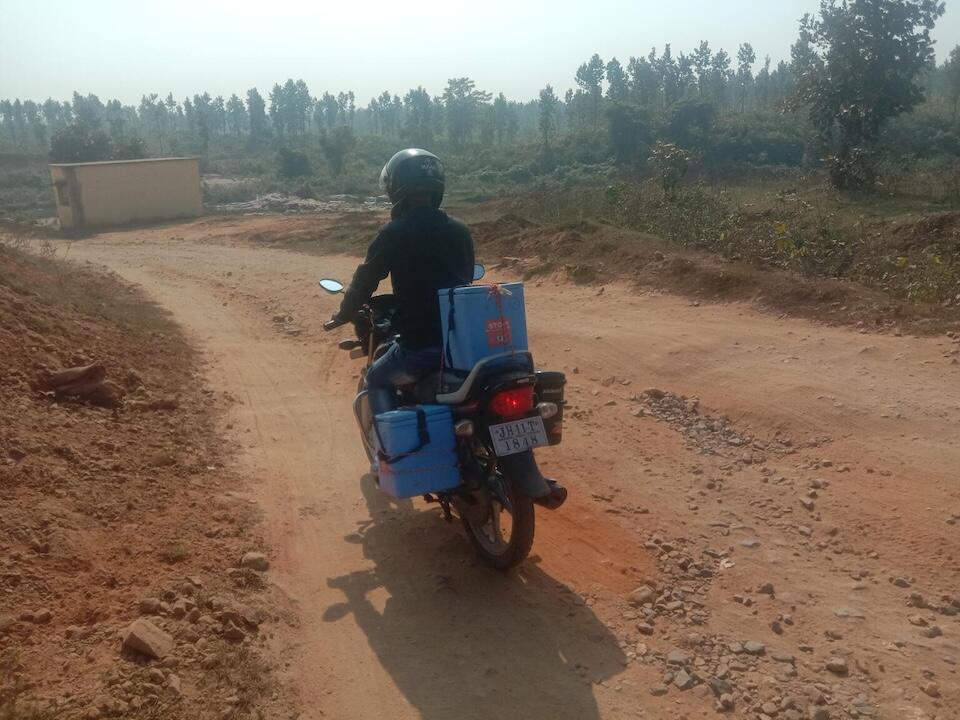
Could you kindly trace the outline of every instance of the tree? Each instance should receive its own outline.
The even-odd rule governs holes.
[[[404,103],[398,96],[391,96],[390,91],[384,91],[380,96],[371,100],[369,107],[374,119],[374,123],[380,134],[391,137],[397,134],[401,126],[401,119]],[[325,114],[328,118],[328,127],[333,128],[329,121],[330,113],[338,113],[340,109],[335,109],[329,101],[329,96],[325,95],[322,104],[326,107]],[[418,101],[424,96],[428,101],[430,96],[423,91],[423,95],[417,94]]]
[[[664,194],[669,198],[676,198],[681,182],[687,174],[692,164],[692,158],[688,152],[673,144],[660,141],[653,146],[649,161],[653,166],[660,180]]]
[[[543,146],[548,149],[551,134],[556,126],[556,118],[559,101],[552,86],[548,84],[544,89],[540,90],[539,95],[539,127],[543,141]]]
[[[355,94],[352,90],[347,92],[348,100],[348,115],[349,125],[352,131],[354,127],[356,112],[356,98]]]
[[[589,95],[582,90],[573,91],[572,89],[568,89],[565,95],[565,105],[569,129],[581,129],[586,126],[590,118],[590,107],[591,103]]]
[[[252,88],[247,91],[247,111],[249,119],[250,135],[250,140],[251,144],[256,144],[268,135],[267,120],[265,109],[265,103],[257,88]]]
[[[187,128],[190,134],[195,133],[197,120],[196,113],[193,103],[188,96],[182,103],[184,117],[185,119]]]
[[[494,106],[487,104],[480,107],[479,118],[479,140],[481,145],[485,147],[490,147],[494,142],[496,135],[496,118]]]
[[[37,144],[41,147],[46,147],[46,128],[41,117],[40,108],[34,101],[30,100],[23,101],[23,112],[26,123],[30,130]]]
[[[349,125],[349,120],[351,113],[352,93],[340,92],[337,96],[337,100],[339,111],[339,116],[342,124]]]
[[[194,95],[193,102],[193,108],[195,120],[195,125],[200,141],[201,152],[205,154],[209,146],[210,129],[214,124],[213,100],[207,91],[200,95]]]
[[[57,131],[66,125],[69,121],[69,115],[68,108],[63,105],[59,102],[49,98],[41,106],[44,123],[48,131],[52,133]]]
[[[672,109],[667,126],[669,136],[672,141],[683,147],[704,150],[711,144],[717,116],[716,107],[710,102],[694,100],[688,100],[677,103]]]
[[[582,64],[578,69],[575,76],[575,81],[582,91],[587,94],[590,100],[591,115],[593,128],[596,129],[598,120],[600,103],[603,95],[603,82],[605,74],[605,65],[598,54],[594,54],[587,63]]]
[[[302,79],[295,81],[291,77],[283,85],[275,84],[269,95],[271,120],[278,135],[290,134],[295,135],[302,135],[306,133],[310,111],[314,104],[307,85]]]
[[[707,41],[701,41],[698,49],[693,52],[692,57],[693,65],[696,74],[698,86],[698,95],[701,99],[709,92],[708,85],[710,71],[712,67],[712,62],[713,54]]]
[[[455,148],[462,148],[466,142],[471,137],[478,120],[479,108],[489,102],[491,98],[490,93],[476,90],[474,81],[468,77],[450,79],[443,95],[446,113],[448,136]]]
[[[340,105],[335,96],[328,92],[324,92],[323,96],[317,100],[317,112],[319,112],[323,122],[328,130],[332,130],[338,123],[340,109]],[[384,93],[386,94],[389,99],[389,93]]]
[[[406,125],[404,131],[406,140],[416,146],[424,147],[433,144],[435,120],[434,104],[428,92],[423,88],[419,86],[415,89],[410,89],[404,99],[404,105],[406,112]]]
[[[944,68],[947,86],[947,94],[951,106],[952,118],[956,122],[958,113],[958,105],[960,105],[960,44],[950,52],[949,60],[945,63]]]
[[[125,120],[123,108],[119,100],[114,99],[108,101],[104,108],[103,117],[110,129],[110,133],[115,140],[123,139],[124,135]]]
[[[308,119],[314,102],[310,94],[307,84],[301,79],[294,81],[288,79],[284,86],[285,93],[287,97],[288,122],[296,134],[303,135],[307,133]],[[348,97],[352,104],[352,92]]]
[[[225,102],[224,98],[218,94],[214,99],[211,105],[212,124],[216,131],[222,135],[227,133],[227,116]]]
[[[51,140],[50,159],[56,163],[67,163],[90,162],[109,160],[113,157],[113,144],[109,136],[101,130],[82,122],[76,122],[55,133]]]
[[[764,60],[764,64],[757,76],[754,84],[756,95],[758,102],[761,107],[768,107],[771,95],[772,76],[770,71],[771,63],[771,59],[768,54]]]
[[[147,146],[141,137],[123,137],[116,145],[112,154],[112,159],[119,160],[139,159],[148,157]]]
[[[732,76],[731,65],[731,58],[725,50],[721,49],[713,55],[710,79],[712,99],[719,108],[723,108],[726,104],[727,90],[728,85]]]
[[[658,100],[660,92],[660,84],[659,79],[653,67],[647,58],[642,58],[631,57],[628,66],[632,93],[639,105],[645,108],[652,108]]]
[[[240,97],[233,93],[227,101],[225,106],[227,122],[228,126],[235,136],[239,137],[247,128],[249,121],[248,111]]]
[[[104,106],[96,95],[90,94],[85,97],[74,91],[73,96],[73,112],[76,122],[92,127],[99,127],[103,116]]]
[[[355,138],[351,129],[344,124],[321,136],[321,150],[334,175],[338,175],[343,172],[347,155],[352,151],[355,145]]]
[[[21,138],[25,135],[26,125],[26,120],[23,108],[23,104],[19,98],[14,100],[12,107],[12,125],[14,132],[14,137]]]
[[[520,127],[520,115],[518,103],[513,102],[509,102],[506,111],[506,126],[505,130],[506,140],[509,143],[515,143]],[[532,107],[536,104],[533,100],[529,105]]]
[[[510,117],[512,109],[502,91],[494,100],[492,110],[492,119],[493,129],[498,143],[503,143],[507,128],[510,123]]]
[[[680,97],[679,86],[679,72],[677,64],[673,57],[671,45],[667,43],[662,54],[658,59],[654,50],[652,50],[649,59],[660,80],[659,84],[662,91],[662,98],[665,108],[671,105]]]
[[[649,122],[643,111],[636,107],[626,103],[612,103],[607,110],[609,125],[610,139],[617,162],[622,165],[631,165],[642,159],[642,154],[649,144],[651,137]]]
[[[917,80],[933,60],[933,42],[929,34],[945,10],[944,2],[935,0],[821,0],[819,17],[808,15],[801,20],[799,42],[794,46],[793,57],[798,77],[792,100],[792,107],[807,109],[811,121],[827,145],[836,148],[830,161],[831,181],[839,189],[860,189],[872,184],[874,173],[870,156],[881,128],[886,121],[915,107],[923,98],[923,91]]]
[[[9,134],[12,140],[16,140],[16,131],[13,119],[13,103],[8,99],[0,100],[0,114],[3,118],[3,123]]]
[[[621,102],[626,100],[629,93],[629,89],[627,75],[619,61],[614,57],[606,64],[607,96],[608,99],[614,102]]]
[[[677,59],[677,93],[678,99],[683,99],[687,97],[693,87],[698,87],[694,70],[694,63],[692,57],[681,53]]]
[[[272,125],[276,133],[279,137],[283,137],[286,133],[287,127],[287,110],[285,106],[285,98],[282,86],[277,82],[271,90],[269,94],[269,113]]]
[[[752,68],[756,61],[756,53],[750,43],[744,43],[739,47],[737,59],[738,60],[737,79],[738,93],[741,113],[745,111],[747,97],[750,87],[753,83],[753,79]],[[766,63],[769,65],[769,58]]]
[[[143,94],[138,109],[138,113],[142,127],[149,129],[152,124],[155,133],[159,135],[159,128],[157,128],[155,122],[158,97],[157,93]],[[160,106],[164,106],[161,101]]]

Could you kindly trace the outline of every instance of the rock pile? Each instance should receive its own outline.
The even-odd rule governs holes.
[[[795,452],[792,441],[780,436],[772,440],[764,440],[738,432],[728,417],[701,414],[699,400],[650,387],[640,394],[632,396],[632,402],[641,404],[631,412],[635,416],[650,415],[670,425],[686,436],[689,447],[699,453],[733,457],[747,464],[760,464],[766,461],[767,455],[787,455]]]
[[[249,215],[265,214],[344,213],[388,210],[391,206],[384,197],[360,197],[344,195],[334,195],[324,199],[303,198],[282,193],[269,193],[260,196],[253,200],[215,205],[210,208],[216,212],[235,213]]]

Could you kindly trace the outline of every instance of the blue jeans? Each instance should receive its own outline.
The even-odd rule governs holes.
[[[368,398],[372,414],[376,415],[396,409],[395,405],[396,387],[412,384],[432,373],[440,370],[442,351],[439,347],[416,349],[405,349],[395,342],[387,352],[372,365],[367,372]]]

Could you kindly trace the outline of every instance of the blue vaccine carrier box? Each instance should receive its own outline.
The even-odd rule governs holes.
[[[457,459],[452,410],[447,406],[420,405],[412,408],[406,408],[377,415],[375,420],[381,453],[380,458],[379,487],[382,491],[396,498],[411,498],[434,492],[448,491],[460,486],[461,480]]]
[[[528,352],[528,345],[523,283],[515,282],[496,285],[465,286],[438,291],[446,364],[452,370],[469,371],[480,361],[491,356],[511,352]]]

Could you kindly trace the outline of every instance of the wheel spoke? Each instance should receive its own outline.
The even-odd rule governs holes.
[[[534,527],[533,507],[530,499],[524,496],[515,496],[512,486],[508,484],[505,489],[507,495],[502,499],[495,494],[486,492],[478,493],[478,500],[485,504],[486,513],[468,514],[463,517],[465,526],[477,551],[490,564],[499,569],[507,569],[515,566],[528,556],[533,539]]]

